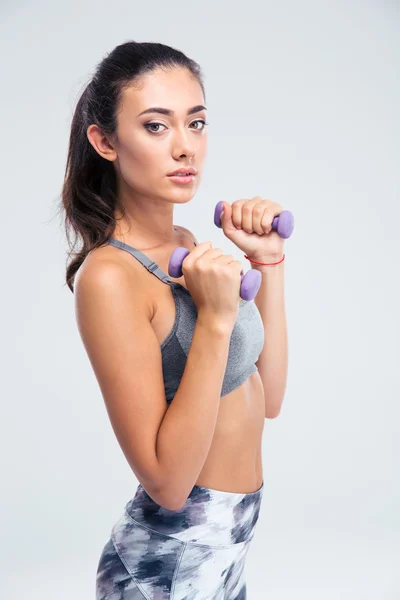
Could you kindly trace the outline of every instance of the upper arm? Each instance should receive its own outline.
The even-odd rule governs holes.
[[[111,424],[124,455],[139,481],[150,495],[155,499],[163,484],[156,455],[156,442],[159,429],[168,406],[166,401],[162,370],[162,360],[159,342],[150,322],[151,317],[142,277],[132,277],[132,272],[125,269],[124,265],[108,260],[103,260],[87,266],[75,283],[75,309],[79,332],[101,390]]]

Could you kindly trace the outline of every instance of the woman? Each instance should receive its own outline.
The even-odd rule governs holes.
[[[65,181],[62,196],[67,232],[71,229],[84,243],[67,268],[67,283],[75,295],[78,328],[101,390],[112,426],[125,457],[139,482],[135,496],[127,503],[100,555],[96,580],[96,600],[139,599],[245,599],[244,562],[258,519],[263,490],[261,447],[264,418],[278,415],[285,385],[285,335],[283,301],[283,260],[259,260],[281,257],[282,240],[272,231],[267,244],[256,246],[282,206],[259,199],[223,205],[222,230],[234,242],[235,235],[252,237],[247,246],[237,237],[239,247],[248,249],[252,267],[262,270],[263,281],[255,301],[240,300],[241,263],[208,242],[199,243],[188,229],[173,225],[173,206],[189,202],[199,186],[207,149],[207,128],[204,87],[199,66],[179,51],[162,44],[128,42],[116,47],[100,64],[78,102],[73,117]],[[183,277],[173,279],[167,275],[170,256],[177,246],[185,246],[190,252],[183,262]],[[275,345],[273,369],[268,370],[273,348],[263,340],[267,326]],[[249,227],[249,209],[258,205],[251,222],[259,231],[250,236],[243,231]],[[193,170],[195,174],[181,179],[170,174],[180,168]]]

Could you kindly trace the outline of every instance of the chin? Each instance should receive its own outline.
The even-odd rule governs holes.
[[[191,193],[192,194],[187,194],[189,193],[183,194],[182,192],[179,194],[174,194],[170,196],[170,198],[174,204],[183,204],[187,203],[191,201],[195,194]]]

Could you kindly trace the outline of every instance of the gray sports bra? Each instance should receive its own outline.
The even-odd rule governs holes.
[[[130,253],[150,272],[162,281],[171,287],[176,307],[174,324],[170,332],[161,344],[163,377],[166,397],[168,404],[172,401],[179,385],[185,368],[186,360],[190,347],[197,318],[197,308],[188,290],[178,282],[172,281],[164,271],[153,261],[142,252],[127,244],[111,237],[107,243]],[[227,363],[221,393],[221,397],[229,393],[239,386],[254,372],[258,370],[255,364],[264,346],[264,331],[263,322],[259,311],[254,301],[241,300],[239,304],[239,313],[231,334]]]

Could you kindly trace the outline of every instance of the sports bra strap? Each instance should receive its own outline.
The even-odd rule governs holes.
[[[115,238],[111,237],[107,243],[113,246],[127,251],[139,261],[148,271],[152,273],[162,281],[167,284],[173,283],[166,273],[158,266],[158,264],[151,260],[149,257],[139,250]]]
[[[149,257],[139,250],[115,238],[111,237],[107,243],[114,246],[127,251],[137,259],[148,271],[152,273],[158,278],[165,283],[169,285],[175,285],[180,287],[180,284],[171,280],[167,274],[158,266],[158,264],[151,260]],[[194,245],[197,246],[196,242],[185,232],[180,231],[185,235],[190,238]],[[173,228],[178,231],[175,227]]]

